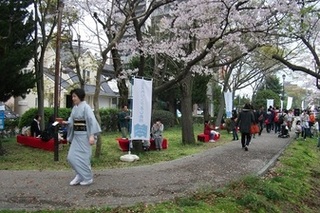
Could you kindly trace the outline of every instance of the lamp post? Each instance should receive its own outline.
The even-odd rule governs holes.
[[[282,77],[283,81],[282,88],[282,99],[284,102],[285,97],[284,99],[284,84],[286,76],[286,75],[283,74]]]
[[[60,68],[60,54],[61,34],[61,30],[62,18],[63,6],[64,8],[63,0],[58,0],[58,14],[57,21],[58,19],[57,28],[56,48],[55,71],[55,75],[54,94],[54,118],[56,119],[58,116],[58,103],[59,99],[58,98],[59,94]],[[59,148],[58,135],[57,131],[58,129],[58,125],[56,125],[55,128],[54,147],[54,161],[58,161],[59,159]]]
[[[284,84],[286,76],[286,75],[283,74],[282,77],[283,81],[282,88],[282,94],[281,98],[282,102],[281,106],[281,110],[283,113],[284,99],[285,101],[284,92]]]

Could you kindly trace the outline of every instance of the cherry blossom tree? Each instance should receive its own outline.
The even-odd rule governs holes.
[[[207,67],[220,67],[229,64],[242,57],[259,46],[269,42],[266,38],[266,34],[278,25],[278,20],[274,15],[273,9],[278,7],[278,2],[271,2],[265,1],[259,2],[226,0],[224,1],[218,1],[200,0],[196,1],[190,0],[173,5],[167,15],[163,18],[159,24],[159,33],[162,34],[164,39],[158,40],[153,38],[145,39],[143,45],[143,52],[153,55],[158,54],[165,55],[175,61],[180,66],[180,72],[173,76],[170,81],[164,83],[155,89],[155,93],[159,92],[176,84],[181,82],[182,95],[185,101],[182,105],[182,139],[184,143],[194,143],[194,136],[192,126],[192,103],[189,97],[192,83],[192,73],[200,73],[204,75],[212,74],[212,70]]]
[[[123,68],[123,64],[120,58],[120,54],[117,47],[124,35],[130,31],[130,26],[133,25],[136,30],[136,38],[141,41],[142,37],[142,26],[153,12],[156,9],[169,2],[173,2],[173,0],[168,0],[164,1],[154,0],[150,1],[146,6],[146,10],[141,14],[136,14],[137,9],[141,1],[137,0],[123,1],[119,0],[105,1],[99,0],[92,2],[79,0],[77,1],[70,1],[68,2],[70,6],[76,3],[78,7],[87,12],[88,16],[90,16],[94,22],[95,29],[88,25],[85,28],[92,33],[96,38],[98,42],[100,58],[97,72],[96,83],[97,87],[94,96],[94,102],[95,114],[99,122],[100,122],[98,97],[100,89],[100,78],[104,67],[108,59],[111,59],[113,63],[115,73],[115,77],[118,81],[118,85],[121,99],[121,104],[128,104],[128,89],[126,83],[126,81],[131,74],[130,72],[124,72]],[[97,157],[100,155],[101,145],[101,141],[98,137],[97,147],[95,156]],[[144,63],[144,57],[140,56],[142,63]],[[85,23],[84,19],[82,23]]]
[[[141,63],[139,70],[139,75],[143,75],[144,63],[144,56],[149,55],[154,57],[156,61],[155,72],[160,73],[165,71],[169,77],[153,90],[155,95],[179,84],[183,95],[182,111],[183,115],[182,120],[183,128],[182,139],[184,143],[193,143],[195,139],[192,127],[192,110],[191,95],[193,74],[212,75],[214,68],[225,66],[234,62],[258,47],[267,44],[273,45],[275,40],[279,38],[276,31],[291,5],[281,0],[275,1],[222,0],[216,1],[202,0],[175,1],[160,10],[154,6],[163,2],[168,3],[172,1],[151,1],[145,13],[141,15],[135,14],[139,1],[118,1],[114,0],[107,3],[100,1],[89,3],[89,1],[75,1],[85,6],[88,12],[100,26],[97,37],[101,37],[101,29],[106,36],[104,46],[99,42],[101,50],[101,65],[97,74],[99,76],[110,52],[113,61],[118,79],[123,84],[123,79],[133,73],[124,71],[117,51],[128,50],[132,57],[135,53],[140,57]],[[146,22],[145,17],[150,17],[157,25],[156,35],[139,34],[142,24]],[[173,73],[165,69],[166,60],[170,60],[171,64],[175,64],[177,69]],[[120,44],[125,32],[137,35],[135,39],[124,41]],[[129,28],[130,23],[133,23],[134,28]]]
[[[319,81],[320,77],[320,60],[318,52],[319,35],[320,23],[319,13],[320,9],[319,5],[320,1],[318,0],[301,0],[297,1],[291,1],[287,3],[288,7],[277,12],[287,15],[281,20],[277,36],[279,43],[279,50],[282,51],[273,55],[273,58],[284,64],[286,66],[293,71],[297,71],[305,73],[314,77],[316,87],[320,89]]]

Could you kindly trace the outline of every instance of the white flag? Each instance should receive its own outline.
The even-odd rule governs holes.
[[[291,109],[293,100],[293,97],[288,96],[287,101],[287,105],[286,109],[288,110]]]
[[[232,99],[232,93],[230,92],[224,92],[225,103],[226,107],[225,105],[226,111],[226,118],[231,118],[232,114],[232,106],[233,108],[232,104],[233,106]]]
[[[131,135],[131,140],[149,140],[150,138],[151,113],[152,111],[152,80],[147,80],[136,78],[134,78],[133,85],[132,93],[133,99],[132,116]]]
[[[267,99],[267,110],[271,105],[273,108],[274,104],[274,99]]]

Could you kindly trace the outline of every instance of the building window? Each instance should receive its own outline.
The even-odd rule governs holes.
[[[118,104],[117,99],[117,98],[112,98],[112,106],[117,106],[117,102]]]

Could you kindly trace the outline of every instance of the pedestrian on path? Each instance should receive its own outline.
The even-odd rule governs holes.
[[[248,147],[251,141],[251,135],[250,130],[251,126],[255,121],[254,115],[252,111],[251,112],[251,108],[250,104],[245,104],[245,105],[242,110],[239,114],[237,121],[237,126],[238,126],[241,133],[241,144],[245,151],[248,151]]]
[[[237,115],[238,117],[236,110],[234,110],[232,111],[231,122],[230,127],[232,131],[233,136],[233,140],[239,140],[238,134],[237,131],[238,131],[236,123],[237,121]]]
[[[93,183],[93,176],[91,166],[92,145],[94,145],[96,141],[95,138],[101,131],[101,129],[90,106],[84,101],[85,93],[83,89],[73,89],[70,93],[74,105],[70,116],[68,120],[68,133],[67,138],[71,145],[68,154],[67,159],[72,167],[76,174],[75,178],[70,182],[70,185],[89,185]]]

